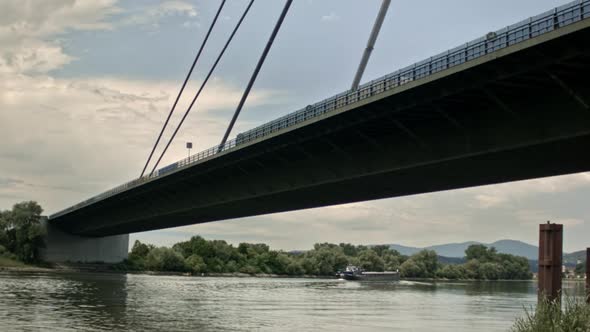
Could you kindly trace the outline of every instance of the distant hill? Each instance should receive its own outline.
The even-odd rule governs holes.
[[[511,240],[502,240],[489,244],[486,246],[493,246],[501,253],[511,254],[519,256],[523,256],[531,260],[537,260],[539,251],[538,247],[530,244],[525,243],[521,241]]]
[[[396,250],[402,254],[403,255],[411,256],[412,255],[422,250],[424,248],[412,247],[395,244],[390,244],[392,245],[389,245],[391,249]]]
[[[577,251],[572,253],[566,254],[563,255],[563,263],[566,265],[576,265],[578,261],[583,262],[587,261],[586,260],[586,250],[580,250],[582,251]]]
[[[438,262],[442,264],[453,264],[453,265],[466,263],[466,262],[465,258],[452,257],[438,256]]]
[[[460,258],[464,257],[466,249],[473,244],[483,244],[489,247],[495,247],[499,253],[503,253],[526,257],[530,260],[536,260],[538,255],[538,247],[520,241],[512,240],[502,240],[487,244],[473,241],[466,242],[436,245],[423,248],[405,246],[391,243],[390,248],[396,250],[405,255],[412,255],[424,249],[433,250],[438,254],[436,255],[452,258]]]
[[[431,246],[425,248],[429,250],[434,250],[439,255],[447,257],[465,257],[465,251],[469,246],[474,244],[478,244],[478,242],[470,241],[469,242],[457,243],[446,244]]]

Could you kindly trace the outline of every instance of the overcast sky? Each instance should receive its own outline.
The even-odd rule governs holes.
[[[48,215],[137,177],[219,3],[212,0],[138,1],[94,0],[1,0],[0,9],[0,209],[9,209],[14,203],[25,200],[38,200]],[[536,244],[538,224],[548,220],[565,224],[565,251],[580,250],[590,245],[590,225],[587,199],[590,195],[590,173],[558,177],[248,218],[135,234],[130,238],[166,246],[198,234],[210,239],[224,239],[230,242],[266,242],[276,249],[307,249],[317,242],[350,242],[360,244],[395,243],[417,246],[473,240],[488,242],[508,238]],[[233,134],[242,131],[348,89],[381,0],[295,0]],[[564,3],[558,0],[393,0],[363,81],[378,77]],[[185,141],[194,141],[195,152],[217,144],[284,3],[280,0],[257,0],[209,85],[164,160],[164,165],[186,156]],[[229,0],[188,91],[194,90],[247,4],[247,0]]]

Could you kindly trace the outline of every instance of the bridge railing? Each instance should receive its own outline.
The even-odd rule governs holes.
[[[462,64],[497,51],[582,20],[590,18],[590,0],[578,0],[509,26],[450,50],[366,83],[354,91],[349,90],[314,104],[237,135],[238,136],[222,145],[218,145],[161,168],[152,174],[133,180],[52,215],[52,219],[142,184],[153,179],[170,173],[246,143],[253,141],[284,129],[376,95]]]

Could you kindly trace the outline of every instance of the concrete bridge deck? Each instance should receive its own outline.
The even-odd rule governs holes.
[[[151,178],[139,179],[51,216],[49,222],[70,234],[100,237],[234,218],[353,202],[586,171],[590,170],[590,96],[590,1],[580,1],[517,25],[367,84],[357,92],[348,92],[249,132],[244,133],[226,147],[215,147],[178,164]]]

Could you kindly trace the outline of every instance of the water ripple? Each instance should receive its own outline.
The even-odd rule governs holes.
[[[523,309],[536,303],[535,284],[531,282],[497,282],[493,283],[459,282],[435,283],[430,282],[368,283],[347,282],[335,280],[233,278],[200,278],[161,276],[105,274],[37,274],[0,272],[0,331],[273,331],[356,331],[360,330],[389,331],[393,328],[403,330],[470,331],[475,330],[506,331]],[[571,292],[583,292],[583,285],[565,284]]]

